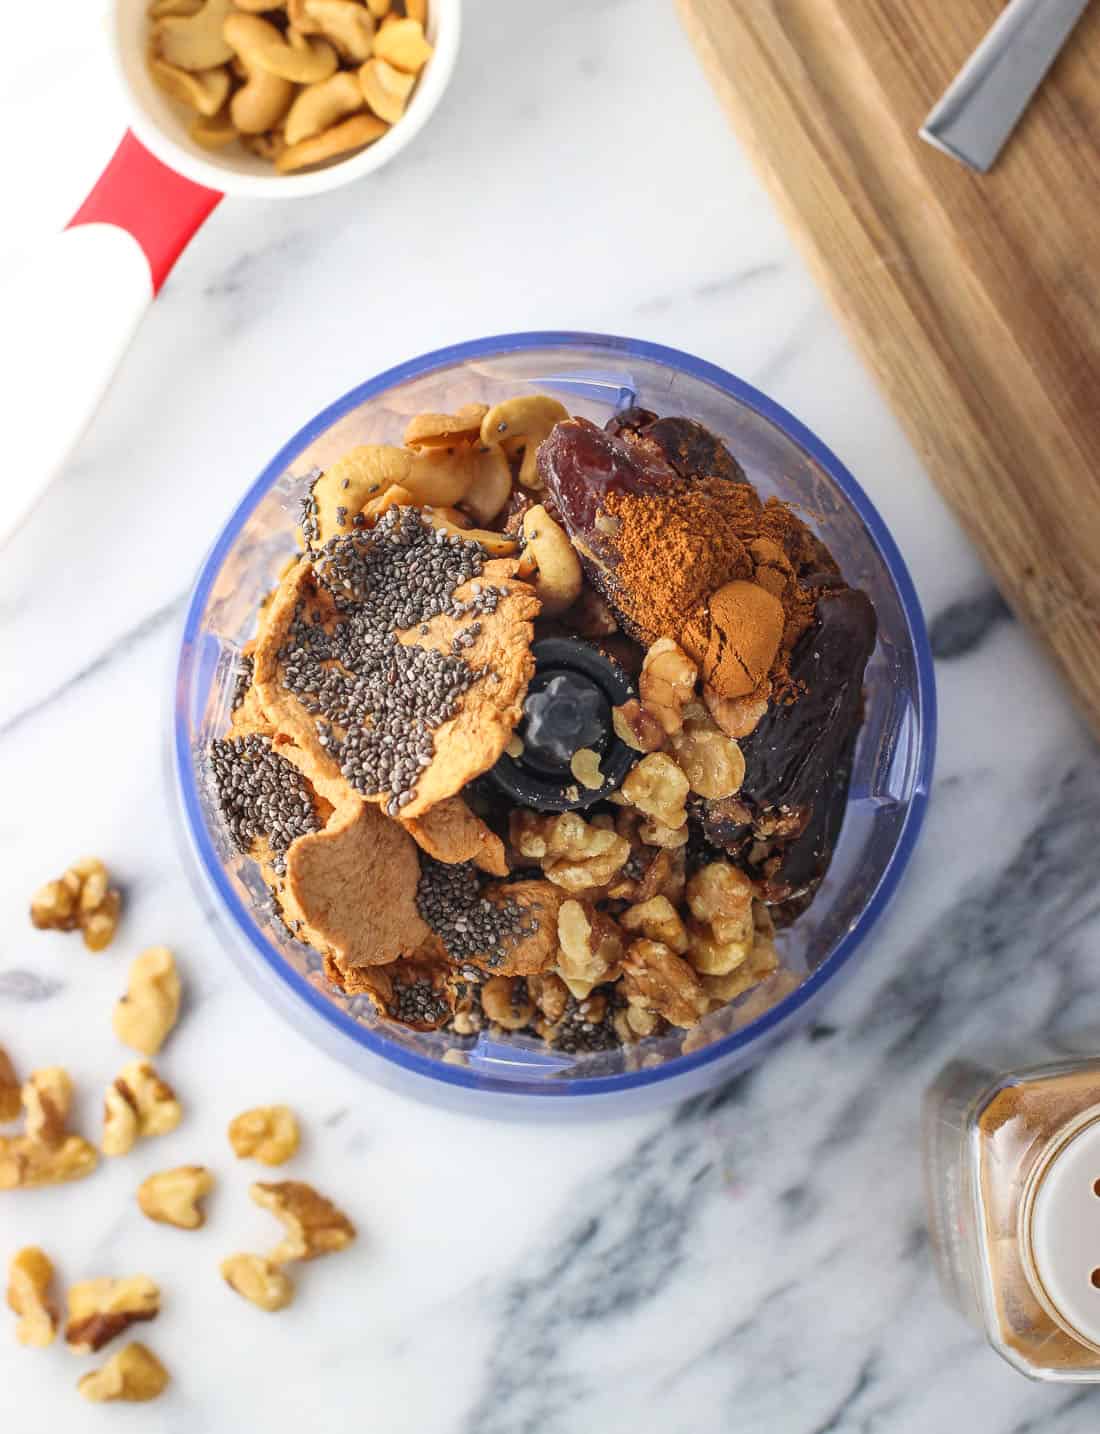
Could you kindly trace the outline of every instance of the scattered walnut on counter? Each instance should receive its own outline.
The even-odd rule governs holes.
[[[199,1165],[186,1165],[152,1174],[137,1188],[136,1199],[141,1212],[151,1220],[188,1230],[200,1228],[205,1222],[205,1214],[199,1202],[213,1189],[214,1177],[206,1167]]]
[[[108,874],[103,862],[96,858],[85,858],[73,864],[59,879],[46,883],[32,897],[30,912],[33,925],[37,928],[63,931],[82,930],[85,947],[97,952],[107,948],[114,936],[121,908],[121,897],[119,891],[110,887]]]
[[[273,1312],[283,1309],[292,1302],[295,1287],[283,1270],[270,1260],[255,1254],[242,1253],[228,1257],[221,1262],[220,1270],[224,1280],[236,1292],[264,1311]]]
[[[141,953],[132,964],[129,975],[127,994],[120,998],[114,1009],[113,1022],[115,1034],[122,1043],[147,1056],[156,1055],[178,1019],[181,995],[180,982],[172,953],[166,947],[153,947]]]
[[[54,1275],[54,1267],[49,1257],[39,1247],[29,1246],[18,1251],[10,1260],[7,1293],[7,1302],[11,1310],[20,1317],[15,1331],[19,1343],[32,1347],[42,1348],[51,1344],[55,1337],[59,1321],[58,1311],[49,1293]]]
[[[170,1378],[163,1365],[143,1344],[133,1342],[112,1356],[102,1368],[85,1375],[78,1382],[77,1387],[82,1396],[92,1402],[148,1402],[158,1397],[166,1387]]]
[[[23,1088],[22,1097],[25,1113],[25,1133],[28,1139],[55,1148],[64,1142],[73,1095],[73,1084],[68,1072],[60,1067],[48,1067],[33,1071]]]
[[[68,1319],[65,1335],[66,1343],[77,1353],[94,1353],[134,1323],[154,1319],[160,1310],[160,1291],[155,1282],[143,1275],[119,1279],[106,1277],[80,1282],[70,1287],[67,1297]]]
[[[78,1135],[68,1135],[55,1147],[22,1136],[0,1139],[0,1191],[21,1188],[32,1188],[82,1179],[93,1172],[98,1162],[98,1155],[94,1147]]]
[[[8,1123],[17,1119],[22,1108],[21,1087],[14,1067],[5,1050],[0,1046],[0,1123]]]
[[[308,1184],[297,1180],[270,1183],[258,1182],[251,1185],[250,1194],[256,1204],[271,1211],[284,1225],[287,1237],[268,1256],[273,1264],[280,1265],[294,1261],[309,1260],[343,1249],[354,1240],[356,1233],[354,1225],[342,1211]]]
[[[182,1117],[182,1108],[171,1086],[162,1080],[149,1062],[141,1061],[128,1064],[105,1092],[103,1133],[101,1148],[105,1155],[112,1156],[128,1153],[139,1138],[161,1135],[176,1129]]]
[[[228,1128],[229,1142],[238,1158],[252,1158],[265,1165],[276,1166],[283,1164],[297,1152],[300,1139],[299,1127],[293,1112],[283,1105],[253,1108],[243,1112],[231,1121]]]

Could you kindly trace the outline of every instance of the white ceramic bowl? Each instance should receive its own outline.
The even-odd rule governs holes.
[[[127,96],[131,127],[145,146],[165,164],[198,184],[238,197],[291,198],[321,193],[379,170],[412,141],[436,107],[452,75],[458,49],[461,25],[461,0],[429,0],[426,34],[435,51],[420,75],[405,115],[379,140],[358,153],[316,171],[289,175],[276,174],[270,163],[234,145],[223,151],[206,151],[189,138],[183,112],[154,84],[145,61],[148,29],[147,0],[116,0],[110,30],[111,47],[117,73]]]

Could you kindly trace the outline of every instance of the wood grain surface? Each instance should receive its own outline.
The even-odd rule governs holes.
[[[1017,613],[1048,646],[1096,733],[1100,733],[1100,4],[1091,5],[992,173],[979,177],[916,138],[922,119],[1000,11],[998,0],[676,0],[719,97],[818,275],[925,462]]]

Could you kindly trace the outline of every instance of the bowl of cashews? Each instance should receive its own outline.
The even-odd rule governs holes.
[[[162,162],[197,183],[223,192],[261,197],[289,197],[327,190],[379,169],[415,137],[435,109],[453,71],[460,31],[460,0],[117,0],[113,30],[115,62],[130,101],[132,126],[139,138]]]

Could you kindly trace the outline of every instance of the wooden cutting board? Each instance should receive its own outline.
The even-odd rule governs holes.
[[[677,0],[687,27],[731,120],[935,480],[982,553],[1010,604],[1049,647],[1095,731],[1100,732],[1100,0],[1091,5],[992,173],[979,177],[916,138],[920,123],[1002,8],[997,0]]]

